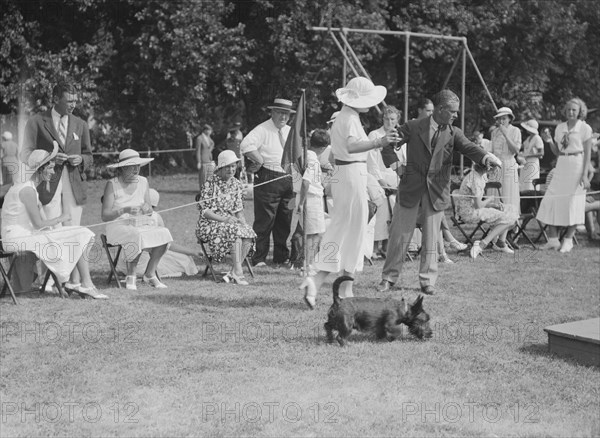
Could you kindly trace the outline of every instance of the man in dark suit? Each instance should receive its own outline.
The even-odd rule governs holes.
[[[399,183],[397,199],[390,228],[388,250],[382,273],[382,280],[378,287],[378,291],[387,291],[398,280],[412,235],[416,225],[420,205],[422,209],[424,219],[422,225],[423,237],[419,278],[422,292],[431,295],[435,293],[435,284],[437,277],[437,242],[442,218],[445,209],[450,206],[450,178],[453,154],[455,149],[475,162],[493,166],[501,166],[499,160],[491,154],[487,153],[465,137],[462,131],[452,125],[458,114],[460,103],[458,96],[450,90],[443,90],[434,96],[434,113],[429,117],[408,121],[398,129],[402,139],[401,144],[406,143],[407,165]],[[392,145],[382,149],[382,158],[388,168],[398,160]]]
[[[86,201],[85,170],[91,166],[93,159],[90,142],[89,130],[86,122],[72,114],[78,99],[78,91],[73,83],[66,81],[61,81],[53,88],[53,107],[44,113],[35,115],[28,120],[24,133],[23,146],[21,153],[21,161],[26,162],[32,151],[36,149],[53,150],[53,143],[57,141],[59,152],[56,157],[55,173],[48,188],[44,182],[37,187],[41,202],[47,217],[56,217],[68,212],[71,214],[71,220],[62,225],[80,225],[82,208]]]

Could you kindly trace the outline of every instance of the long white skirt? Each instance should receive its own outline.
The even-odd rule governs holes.
[[[366,163],[356,163],[336,167],[332,183],[332,191],[334,207],[330,223],[322,238],[319,252],[316,256],[315,269],[334,273],[343,270],[351,273],[362,270],[364,265],[364,253],[363,249],[368,217],[367,192],[367,172]]]
[[[117,244],[123,246],[123,255],[126,261],[131,262],[145,249],[154,248],[174,241],[170,232],[167,228],[156,225],[155,213],[151,217],[145,216],[131,217],[132,225],[127,219],[107,224],[106,229],[107,242],[114,245]]]
[[[586,192],[580,184],[583,165],[583,154],[578,155],[564,156],[559,156],[557,162],[553,177],[541,202],[537,217],[542,223],[554,226],[569,226],[583,224],[585,221],[585,212]]]
[[[52,230],[31,233],[31,231],[21,226],[8,226],[3,241],[4,251],[17,253],[29,251],[33,253],[46,265],[48,269],[56,275],[59,282],[63,283],[67,281],[74,268],[88,246],[93,243],[94,233],[87,228],[79,226],[67,226]]]

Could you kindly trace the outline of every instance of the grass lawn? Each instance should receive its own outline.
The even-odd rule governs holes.
[[[600,436],[600,377],[598,368],[584,366],[548,354],[545,326],[599,316],[600,253],[598,244],[582,238],[571,254],[533,252],[524,248],[513,256],[487,253],[474,261],[463,255],[450,254],[457,264],[440,266],[439,294],[424,300],[435,333],[430,341],[416,341],[406,330],[404,338],[395,342],[377,342],[367,335],[354,334],[347,349],[325,343],[323,325],[331,301],[330,280],[319,294],[317,311],[310,311],[303,305],[299,275],[286,269],[259,268],[249,287],[230,285],[196,277],[165,280],[168,290],[153,290],[140,285],[136,292],[106,286],[108,263],[99,250],[91,269],[97,286],[111,298],[107,301],[68,299],[27,294],[19,296],[19,307],[4,297],[0,303],[0,436],[149,436],[331,436]],[[160,210],[192,202],[198,185],[195,174],[152,178],[151,185],[161,192]],[[198,213],[193,206],[162,214],[176,241],[197,248],[194,231]],[[355,294],[374,297],[383,262],[378,261],[357,277]],[[83,224],[100,222],[100,198],[105,182],[92,180]],[[402,290],[394,290],[390,295],[416,298],[418,261],[406,264]],[[252,217],[250,202],[245,213]]]

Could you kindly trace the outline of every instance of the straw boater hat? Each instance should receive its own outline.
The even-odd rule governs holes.
[[[222,152],[221,152],[218,157],[218,163],[216,169],[217,170],[230,165],[239,161],[240,161],[240,157],[239,159],[234,152],[230,150],[226,150]]]
[[[502,108],[498,109],[497,114],[493,117],[496,118],[501,117],[507,115],[511,118],[511,121],[514,120],[514,115],[511,109],[507,107],[500,107]]]
[[[336,90],[336,95],[341,102],[353,108],[369,108],[378,104],[383,101],[387,93],[385,86],[375,86],[372,81],[367,78],[359,76],[352,79],[347,83],[346,87],[340,88]]]
[[[293,110],[293,105],[292,101],[285,99],[279,98],[275,98],[273,104],[269,106],[267,106],[267,108],[272,109],[276,109],[284,111],[287,111],[291,113],[295,113],[297,111]]]
[[[35,172],[44,165],[53,159],[57,155],[58,151],[58,144],[55,140],[53,143],[53,150],[50,152],[46,150],[40,149],[35,149],[30,155],[27,161],[26,165],[29,172]]]
[[[154,160],[154,158],[141,158],[138,152],[132,149],[125,149],[120,152],[118,162],[107,166],[107,168],[116,168],[137,165],[143,166]]]
[[[527,131],[532,134],[538,135],[539,133],[538,129],[539,125],[537,121],[535,119],[531,119],[521,123],[521,127],[522,127]]]

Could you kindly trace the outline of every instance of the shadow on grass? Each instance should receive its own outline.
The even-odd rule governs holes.
[[[578,361],[575,357],[566,355],[560,355],[553,353],[549,352],[547,343],[543,343],[541,344],[531,344],[525,345],[519,348],[519,351],[535,356],[543,357],[550,360],[560,360],[565,362],[571,365],[578,366],[584,366],[592,368],[600,371],[600,366],[593,365]]]

